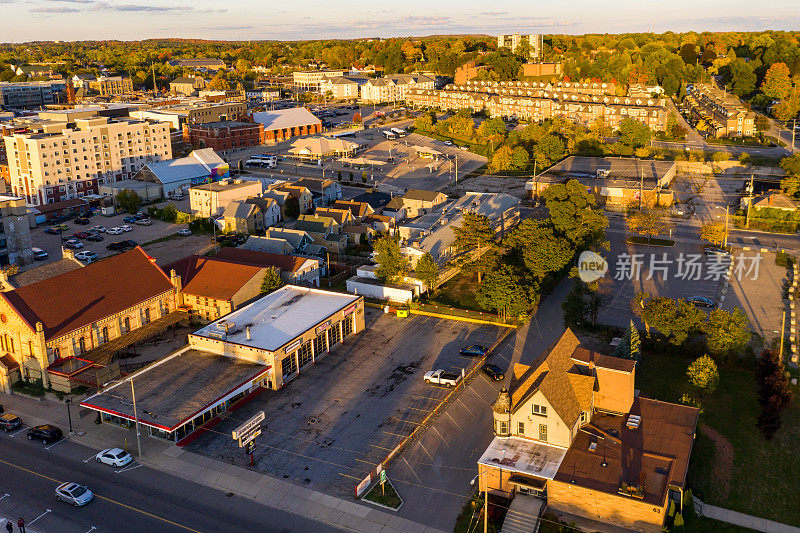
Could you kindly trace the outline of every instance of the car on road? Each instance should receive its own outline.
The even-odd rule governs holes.
[[[82,225],[88,225],[91,223],[90,222],[89,218],[85,217],[78,217],[73,221],[77,224]]]
[[[53,226],[55,227],[49,227],[44,230],[44,233],[55,235],[59,235],[63,232],[60,228]]]
[[[98,253],[87,250],[86,251],[78,252],[75,256],[76,259],[90,263],[98,260],[99,258]]]
[[[40,440],[45,444],[56,442],[63,438],[63,434],[60,428],[49,424],[44,424],[29,428],[27,432],[27,438],[30,440]]]
[[[469,147],[465,145],[461,146],[460,145],[460,150],[464,151],[468,151],[469,149]]]
[[[113,227],[109,229],[108,228],[107,233],[109,235],[118,235],[123,233],[124,231],[119,227]]]
[[[501,381],[505,378],[504,373],[501,368],[496,365],[490,364],[484,364],[481,368],[482,371],[494,381]]]
[[[185,229],[181,229],[176,232],[179,235],[183,236],[187,236],[192,235],[192,231],[190,229],[184,228]]]
[[[698,296],[693,296],[688,298],[687,297],[687,302],[691,303],[699,307],[713,308],[715,306],[714,301],[706,297]]]
[[[21,419],[16,415],[9,413],[7,413],[0,416],[0,429],[3,429],[3,431],[8,432],[18,428],[22,425]]]
[[[86,240],[94,242],[100,242],[104,240],[103,236],[97,233],[90,235],[86,238]]]
[[[48,252],[40,248],[34,247],[31,248],[33,254],[34,260],[46,260],[48,257]]]
[[[83,246],[85,245],[76,239],[72,238],[64,242],[64,247],[71,249],[79,249],[85,247]]]
[[[132,456],[126,451],[119,448],[109,448],[111,449],[106,449],[98,453],[95,457],[97,462],[117,467],[121,467],[125,466],[133,461]]]
[[[148,217],[144,218],[141,218],[137,219],[134,223],[138,225],[143,225],[147,226],[152,225],[152,220]]]
[[[96,231],[100,233],[105,233],[107,230],[107,228],[101,225],[96,225],[94,226],[93,226],[89,229]]]
[[[132,231],[133,228],[131,226],[127,225],[123,225],[119,227],[125,232],[129,232]]]
[[[484,346],[478,345],[470,345],[459,350],[459,354],[462,356],[475,357],[482,357],[486,354],[487,350]]]
[[[728,255],[730,252],[724,248],[712,245],[703,245],[703,251],[705,255]]]
[[[106,248],[111,251],[124,251],[129,250],[134,248],[138,245],[136,241],[130,240],[126,240],[122,241],[119,241],[108,244]]]
[[[461,379],[461,374],[446,373],[442,368],[437,370],[429,371],[424,376],[424,381],[431,384],[442,385],[448,387],[453,387],[457,385]]]
[[[58,500],[78,506],[82,506],[91,502],[95,495],[86,487],[77,483],[67,482],[58,486],[55,490],[55,495]]]
[[[452,146],[453,144],[453,142],[449,140],[445,140],[444,143],[444,144],[448,146]]]

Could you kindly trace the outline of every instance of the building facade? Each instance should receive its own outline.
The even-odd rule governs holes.
[[[5,108],[9,109],[14,108],[25,109],[38,108],[47,105],[58,103],[65,100],[66,83],[62,80],[55,81],[13,82],[0,82],[0,108]]]
[[[425,90],[426,89],[433,90],[435,87],[435,80],[427,76],[418,74],[399,74],[380,78],[370,79],[360,86],[360,100],[364,102],[371,103],[394,102],[404,100],[409,92],[413,89]]]
[[[25,199],[18,197],[0,196],[0,266],[13,265],[21,265],[29,263],[33,260],[31,248],[32,244],[30,232],[30,224]]]
[[[191,148],[211,148],[216,152],[224,152],[259,145],[263,136],[263,125],[258,123],[226,121],[199,124],[183,124],[183,139]]]
[[[259,181],[249,181],[237,179],[229,179],[189,188],[190,208],[192,215],[204,218],[221,216],[230,202],[260,196],[263,191],[263,184]]]
[[[319,91],[321,82],[327,78],[333,78],[345,76],[345,70],[314,70],[312,71],[297,71],[292,73],[292,78],[294,87],[300,89]]]
[[[169,132],[169,124],[129,119],[111,120],[105,117],[91,117],[83,119],[76,119],[74,129],[65,125],[59,131],[51,133],[22,133],[4,137],[9,164],[10,184],[13,193],[24,198],[30,207],[98,193],[98,185],[127,179],[148,163],[171,159],[172,153]]]
[[[524,43],[529,46],[529,56],[535,60],[541,57],[543,46],[543,35],[539,34],[534,34],[522,35],[518,33],[502,35],[497,36],[497,48],[507,48],[514,54],[518,47]]]
[[[113,96],[131,93],[133,92],[132,79],[128,77],[116,76],[109,77],[101,76],[93,80],[88,80],[87,83],[89,90],[96,92],[101,96]]]
[[[747,110],[736,96],[721,90],[713,83],[697,83],[692,86],[686,99],[686,104],[690,107],[692,116],[698,130],[706,134],[716,137],[754,136],[756,132],[755,125],[755,114]]]

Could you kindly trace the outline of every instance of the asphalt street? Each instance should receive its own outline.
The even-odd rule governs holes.
[[[49,447],[27,439],[24,431],[0,434],[0,515],[25,518],[28,525],[39,531],[64,533],[115,532],[209,532],[213,531],[304,532],[332,532],[337,530],[320,523],[262,505],[242,497],[225,493],[166,474],[134,462],[124,468],[115,468],[97,463],[93,457],[98,451],[65,439]],[[62,481],[74,481],[85,485],[97,495],[89,505],[78,508],[56,500],[54,490]]]

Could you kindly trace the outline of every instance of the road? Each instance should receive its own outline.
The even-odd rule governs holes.
[[[757,155],[773,157],[782,157],[788,154],[787,150],[782,147],[766,147],[711,144],[705,143],[701,146],[694,141],[688,142],[656,141],[651,141],[652,147],[679,150],[687,148],[691,150],[708,150],[716,152],[725,152],[737,155],[743,153],[747,153],[753,155]]]
[[[794,137],[792,134],[792,128],[794,124],[789,124],[788,127],[784,127],[773,119],[769,118],[770,129],[767,131],[768,135],[778,138],[787,144],[787,150],[795,152],[800,148],[800,130],[795,130]],[[793,143],[794,141],[794,150],[792,150]]]
[[[338,530],[298,516],[261,505],[248,499],[225,493],[175,477],[136,463],[118,469],[96,463],[92,456],[98,452],[66,439],[50,447],[27,439],[24,432],[0,435],[0,515],[15,517],[22,516],[32,528],[45,532],[71,533],[136,532],[264,531],[277,532],[310,531],[334,532]],[[60,481],[74,481],[87,485],[96,495],[95,500],[83,508],[76,508],[55,499],[53,491]]]

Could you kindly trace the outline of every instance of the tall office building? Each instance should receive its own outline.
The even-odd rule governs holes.
[[[543,46],[543,35],[539,34],[520,35],[521,34],[517,33],[506,35],[498,35],[498,48],[507,47],[513,54],[524,41],[531,47],[529,53],[531,59],[537,60],[541,58]]]

